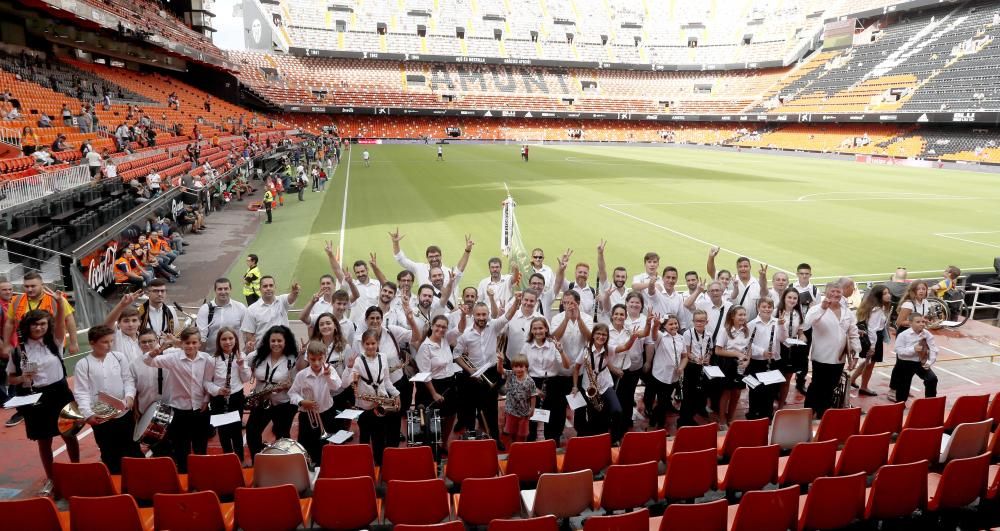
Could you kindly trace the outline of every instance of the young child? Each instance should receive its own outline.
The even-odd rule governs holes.
[[[502,353],[498,353],[498,371],[501,377],[505,377],[504,389],[506,394],[505,411],[505,420],[501,438],[502,444],[509,449],[511,442],[521,442],[526,440],[529,430],[529,419],[534,415],[537,390],[533,379],[528,376],[529,361],[527,356],[522,353],[514,355],[511,360],[511,364],[513,375],[505,376]]]
[[[211,397],[209,404],[213,416],[235,411],[239,411],[241,419],[245,405],[244,384],[251,380],[249,365],[240,349],[239,340],[236,330],[224,326],[218,332],[216,338],[216,351],[210,368],[212,375],[206,386]],[[218,427],[219,440],[224,452],[236,454],[242,463],[244,459],[244,446],[241,422],[236,422]]]
[[[752,332],[751,355],[745,374],[751,375],[768,371],[777,367],[777,363],[781,358],[779,345],[777,320],[773,318],[774,302],[768,296],[757,300],[757,316],[748,325]],[[779,386],[762,384],[757,387],[748,391],[749,397],[749,407],[746,415],[748,419],[767,418],[773,418],[773,404],[778,395]]]
[[[722,385],[723,389],[719,405],[719,422],[721,431],[727,431],[729,423],[733,420],[745,383],[742,382],[743,372],[749,361],[748,346],[754,339],[753,335],[747,324],[747,312],[742,306],[733,306],[726,315],[724,326],[724,332],[718,335],[719,341],[715,346],[715,354],[719,359],[718,363],[725,376]]]
[[[112,350],[116,332],[108,326],[96,325],[88,331],[88,340],[93,351],[76,365],[74,381],[74,395],[78,408],[86,423],[92,425],[95,440],[101,452],[101,459],[113,475],[121,473],[121,457],[142,457],[139,446],[132,438],[135,420],[130,411],[135,398],[135,387],[129,359],[123,354]],[[123,401],[126,408],[121,415],[108,419],[96,417],[94,409],[100,392]]]
[[[363,398],[373,396],[393,398],[398,408],[400,400],[400,394],[389,378],[390,366],[388,355],[378,352],[380,336],[378,330],[369,329],[362,334],[361,343],[364,354],[355,359],[350,371],[355,390],[354,394],[356,407],[365,411],[358,419],[361,444],[371,444],[376,465],[381,465],[383,451],[387,444],[389,434],[387,420],[397,418],[392,416],[378,416],[373,412],[376,404]]]
[[[687,363],[687,359],[683,356],[684,352],[683,338],[678,334],[679,328],[679,321],[675,315],[669,315],[661,321],[654,316],[652,336],[653,354],[646,362],[645,369],[651,376],[650,382],[654,385],[655,395],[655,406],[649,418],[650,427],[665,427],[667,413],[671,407],[672,395],[675,388]]]
[[[333,406],[332,393],[340,388],[342,384],[340,377],[326,362],[326,347],[320,341],[310,341],[306,348],[306,353],[309,367],[297,373],[288,394],[291,402],[299,407],[299,424],[298,441],[306,449],[314,463],[321,463],[322,447],[327,441],[322,438],[327,424],[332,426],[337,413]]]
[[[680,410],[680,415],[677,422],[679,427],[698,425],[693,416],[697,414],[708,416],[705,408],[707,397],[706,388],[701,382],[703,376],[704,366],[709,365],[711,360],[710,338],[706,335],[706,328],[708,321],[708,314],[703,310],[697,308],[692,314],[693,327],[685,331],[682,337],[682,341],[685,349],[684,356],[686,360],[685,369],[683,373],[683,382],[684,396]]]
[[[896,390],[894,399],[898,402],[906,402],[913,375],[924,381],[925,397],[936,397],[937,378],[931,367],[936,361],[938,350],[933,336],[926,328],[926,318],[922,315],[913,312],[910,318],[910,328],[896,336],[895,349],[897,360],[892,372],[890,380],[892,389]]]

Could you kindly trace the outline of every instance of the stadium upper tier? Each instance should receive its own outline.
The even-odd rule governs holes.
[[[981,0],[880,20],[859,33],[852,48],[813,53],[791,67],[713,71],[647,71],[325,58],[241,52],[232,53],[233,61],[240,64],[241,80],[275,104],[384,107],[619,112],[687,114],[771,113],[820,113],[1000,111],[1000,41],[993,36],[1000,31],[1000,3]]]

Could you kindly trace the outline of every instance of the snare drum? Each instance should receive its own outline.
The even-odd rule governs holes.
[[[172,408],[167,404],[157,401],[150,405],[144,413],[135,427],[133,435],[133,441],[149,445],[153,445],[161,441],[165,438],[168,428],[173,419],[174,414]]]
[[[441,420],[439,410],[421,407],[414,410],[407,410],[407,441],[409,446],[437,445],[441,444]]]
[[[305,458],[307,466],[310,471],[314,470],[315,466],[305,448],[300,443],[293,439],[287,438],[277,439],[274,443],[266,445],[260,454],[276,454],[281,455],[300,454]]]

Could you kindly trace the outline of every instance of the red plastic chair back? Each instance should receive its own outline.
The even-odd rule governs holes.
[[[780,455],[780,448],[777,444],[768,446],[744,447],[736,449],[730,462],[725,469],[725,474],[719,484],[719,489],[729,492],[740,492],[765,488],[768,483],[776,483],[777,477],[778,462]]]
[[[737,420],[730,423],[723,442],[718,451],[718,455],[726,461],[731,458],[736,448],[747,446],[764,446],[768,444],[769,426],[769,422],[767,418],[752,420]]]
[[[918,462],[925,459],[928,463],[936,463],[939,456],[944,427],[940,426],[929,428],[909,428],[901,431],[892,449],[889,464],[896,465]]]
[[[543,473],[555,473],[557,469],[556,444],[552,439],[532,442],[515,442],[510,446],[506,464],[506,474],[515,474],[520,482],[526,484],[534,484]]]
[[[344,445],[328,444],[323,447],[319,474],[318,478],[345,478],[366,476],[375,479],[374,459],[371,446],[367,444],[350,444]]]
[[[659,497],[668,500],[686,500],[698,498],[714,488],[717,480],[717,465],[716,450],[711,449],[694,452],[674,453],[668,463]]]
[[[741,499],[739,505],[730,510],[735,513],[730,531],[784,531],[788,529],[796,529],[798,514],[799,495],[800,491],[798,486],[794,485],[782,489],[765,491],[757,490],[746,492]]]
[[[154,518],[154,527],[158,530],[213,531],[224,531],[226,527],[218,496],[212,491],[197,492],[180,494],[164,494],[158,493],[153,496]]]
[[[0,501],[0,520],[5,528],[13,530],[58,531],[62,531],[57,509],[53,501],[47,497],[36,497],[24,499]]]
[[[981,421],[987,418],[987,410],[989,406],[989,394],[984,395],[964,395],[957,398],[950,411],[944,424],[945,430],[951,432],[958,424],[967,423],[973,423]]]
[[[97,497],[73,496],[69,498],[71,530],[76,531],[103,531],[112,529],[116,531],[143,531],[143,525],[136,502],[130,495],[117,495]]]
[[[967,506],[986,493],[988,481],[989,457],[988,452],[975,457],[951,460],[945,467],[943,473],[939,476],[932,474],[927,477],[937,479],[934,491],[929,493],[928,510],[933,511],[944,509],[955,509]]]
[[[467,478],[478,477],[478,478],[493,477],[497,475],[499,464],[496,444],[491,438],[482,440],[455,440],[450,443],[448,453],[448,459],[445,468],[445,477],[458,485]]]
[[[221,500],[232,499],[237,488],[247,486],[241,463],[238,457],[234,453],[201,455],[193,454],[188,456],[188,486],[190,491],[214,491]]]
[[[946,397],[940,396],[931,398],[919,398],[914,400],[911,405],[902,429],[911,428],[925,428],[930,427],[943,426]]]
[[[234,529],[242,529],[242,531],[270,531],[295,529],[303,523],[303,516],[297,489],[291,483],[269,487],[244,487],[236,489],[235,496],[235,518]]]
[[[649,528],[649,511],[645,508],[635,511],[616,515],[600,516],[595,516],[588,518],[584,521],[583,531],[647,531]]]
[[[787,459],[779,478],[780,485],[807,485],[817,478],[832,475],[835,467],[836,461],[837,441],[832,439],[827,441],[817,442],[806,442],[795,445]]]
[[[486,525],[493,520],[513,517],[521,511],[521,502],[518,477],[512,474],[491,478],[469,478],[463,482],[456,515],[467,524],[476,525]]]
[[[993,420],[993,428],[996,429],[1000,426],[1000,393],[997,393],[991,401],[988,408],[987,416]]]
[[[613,465],[609,467],[603,483],[603,488],[601,493],[600,506],[607,511],[628,510],[642,506],[649,501],[657,499],[657,462],[652,460],[647,462],[627,465]]]
[[[560,472],[573,472],[586,469],[592,470],[595,475],[599,474],[611,464],[611,442],[610,435],[606,433],[598,435],[581,437],[572,437],[568,439]]]
[[[679,452],[689,452],[716,448],[718,443],[717,437],[718,433],[718,424],[713,422],[708,424],[696,426],[686,426],[679,428],[676,434],[672,440],[668,442],[668,449],[669,453],[668,458],[673,454]]]
[[[407,524],[397,525],[393,527],[393,531],[465,531],[465,525],[460,521],[450,521],[437,524],[417,525],[409,525]]]
[[[871,406],[864,416],[863,423],[860,432],[863,435],[869,435],[888,432],[894,434],[899,433],[902,429],[905,406],[905,402],[898,402],[892,404]]]
[[[827,477],[817,478],[811,485],[799,519],[799,529],[831,529],[845,527],[864,516],[865,500],[866,477],[863,471],[853,475],[834,477]]]
[[[152,501],[154,494],[178,494],[182,492],[176,465],[172,458],[168,457],[134,458],[130,457],[123,457],[121,462],[122,472],[122,493],[131,495],[138,501]]]
[[[887,465],[880,468],[871,486],[867,502],[865,517],[870,520],[882,520],[900,518],[908,516],[925,505],[927,498],[927,485],[928,461],[922,460],[905,464]]]
[[[558,531],[558,521],[553,515],[548,515],[533,518],[519,519],[492,520],[488,527],[488,531]]]
[[[432,524],[439,523],[450,516],[450,505],[448,493],[444,480],[438,479],[411,481],[392,480],[388,484],[384,503],[385,513],[385,518],[394,524]],[[486,441],[494,445],[492,440]]]
[[[110,473],[103,462],[75,463],[54,462],[53,467],[53,492],[59,498],[67,499],[73,496],[96,497],[106,497],[118,494],[112,482]]]
[[[645,432],[634,431],[625,433],[621,443],[615,464],[622,465],[628,465],[642,463],[649,461],[659,462],[665,459],[665,450],[667,433],[665,429]]]
[[[874,474],[877,470],[887,462],[888,449],[890,442],[890,434],[885,433],[873,435],[856,435],[849,437],[839,457],[834,474],[841,476],[850,475],[859,472],[863,472],[868,475]]]
[[[370,477],[361,476],[350,478],[321,478],[316,480],[310,508],[313,524],[324,529],[352,529],[365,528],[378,518],[378,512],[374,482]]]
[[[728,503],[724,498],[707,503],[687,504],[672,504],[667,506],[660,522],[659,531],[727,531],[727,519]]]
[[[861,408],[831,408],[826,411],[821,419],[816,434],[813,439],[816,442],[833,439],[838,441],[838,446],[845,444],[848,437],[858,434],[860,428],[861,414]]]
[[[432,479],[437,477],[436,465],[431,448],[427,446],[417,446],[404,448],[388,447],[383,450],[382,466],[380,468],[380,482],[387,483],[393,480],[414,481]]]

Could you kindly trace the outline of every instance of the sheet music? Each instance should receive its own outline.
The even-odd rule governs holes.
[[[550,415],[550,411],[548,410],[536,408],[533,416],[529,419],[530,421],[546,423],[549,421]]]
[[[742,380],[750,389],[754,389],[761,385],[761,382],[752,375],[746,375]]]
[[[334,444],[341,444],[352,439],[353,435],[353,432],[346,430],[340,430],[333,435],[329,440]]]
[[[38,402],[42,395],[41,393],[34,393],[34,394],[22,396],[16,396],[8,400],[4,405],[4,409],[12,409],[18,407],[33,405]]]
[[[782,384],[786,382],[784,375],[778,370],[771,370],[766,372],[758,373],[754,376],[764,385]]]
[[[713,365],[703,366],[703,371],[706,376],[711,379],[718,378],[723,378],[725,375],[722,370],[718,367]]]
[[[232,411],[227,413],[212,415],[210,417],[210,422],[213,427],[218,427],[240,422],[242,419],[242,414],[238,411]]]
[[[420,383],[430,381],[431,379],[431,372],[419,372],[410,378],[410,382],[416,382]]]
[[[346,409],[338,414],[335,418],[338,419],[355,420],[359,418],[363,412],[363,410],[357,409]]]
[[[571,409],[577,409],[586,406],[586,400],[583,392],[578,392],[575,394],[570,394],[566,395],[567,400],[568,404]]]

